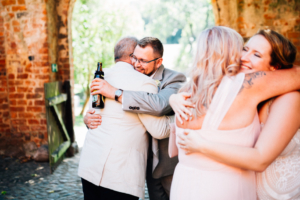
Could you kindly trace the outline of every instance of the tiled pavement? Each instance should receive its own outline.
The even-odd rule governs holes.
[[[65,158],[63,161],[54,172],[53,174],[50,174],[49,163],[37,163],[33,161],[24,163],[20,163],[18,159],[8,158],[0,158],[0,192],[7,194],[0,194],[0,200],[8,199],[25,200],[47,199],[48,200],[72,200],[83,199],[82,187],[80,178],[77,176],[78,164],[80,156],[78,152],[73,158]],[[146,188],[145,200],[149,200]]]

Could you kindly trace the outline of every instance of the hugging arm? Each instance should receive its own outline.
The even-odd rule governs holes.
[[[170,122],[172,122],[174,118],[174,116],[169,116],[171,117],[165,116],[156,116],[145,114],[140,114],[139,112],[138,116],[141,121],[145,127],[146,129],[154,138],[159,139],[163,139],[169,137],[170,131],[170,125],[169,127]],[[155,94],[157,91],[157,87],[152,84],[152,80],[151,82],[146,81],[143,85],[142,87],[143,91],[144,91]]]
[[[300,67],[294,67],[294,68],[282,70],[270,71],[264,72],[266,71],[260,71],[248,74],[245,75],[244,83],[243,84],[240,93],[246,91],[247,91],[247,95],[251,96],[251,97],[257,104],[263,101],[279,95],[281,95],[293,91],[300,90]]]
[[[177,93],[182,84],[186,79],[184,75],[180,73],[179,73],[174,76],[170,82],[164,85],[160,91],[156,94],[151,93],[147,92],[135,91],[124,91],[122,96],[123,100],[123,110],[137,113],[150,114],[156,116],[160,116],[165,115],[171,112],[173,110],[172,109],[169,104],[169,99],[171,95]],[[129,109],[132,107],[139,107],[139,110],[135,109],[136,110]]]
[[[300,92],[292,92],[276,98],[272,104],[269,116],[254,148],[244,147],[219,143],[210,142],[196,135],[191,131],[186,135],[180,136],[179,144],[184,147],[188,147],[186,151],[190,152],[198,151],[214,159],[229,165],[245,169],[263,172],[280,154],[284,150],[297,131],[300,125]]]

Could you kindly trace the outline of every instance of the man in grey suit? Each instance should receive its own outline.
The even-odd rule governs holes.
[[[183,83],[186,81],[186,77],[181,73],[166,68],[162,65],[163,57],[163,45],[157,38],[147,37],[140,40],[134,51],[131,55],[131,59],[134,65],[135,70],[151,77],[157,82],[158,90],[158,94],[152,94],[144,92],[126,91],[113,87],[104,80],[99,80],[99,90],[96,92],[105,96],[119,101],[122,105],[124,111],[147,114],[158,116],[174,114],[169,104],[169,98],[172,94],[176,93]],[[169,200],[170,187],[175,167],[178,161],[177,157],[173,158],[169,158],[168,153],[168,138],[161,140],[157,140],[152,138],[149,145],[150,149],[147,164],[147,183],[149,195],[151,200]],[[84,118],[84,121],[89,128],[94,128],[101,124],[101,120],[99,116],[93,115],[93,111],[89,111]]]

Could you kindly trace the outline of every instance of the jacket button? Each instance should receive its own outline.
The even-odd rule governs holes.
[[[138,107],[135,109],[139,110],[141,108]]]
[[[131,105],[130,107],[129,105],[129,109],[132,109]]]

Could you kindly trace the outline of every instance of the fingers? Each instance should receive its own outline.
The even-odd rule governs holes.
[[[96,94],[100,94],[99,91],[104,85],[105,84],[105,80],[104,80],[97,78],[93,80],[90,86],[90,90],[92,91],[92,95]],[[99,93],[96,93],[97,92]]]
[[[95,78],[94,80],[93,78],[92,84],[98,82],[104,82],[105,80],[99,78]]]
[[[188,116],[181,110],[177,110],[177,112],[180,116],[182,118],[186,120],[188,120]]]
[[[184,142],[186,138],[186,135],[182,134],[177,134],[177,136],[179,140],[178,139],[178,144],[186,144]]]
[[[98,126],[91,125],[87,126],[91,129],[94,129],[98,127]]]
[[[184,135],[188,135],[190,132],[190,130],[184,130]]]
[[[191,110],[190,110],[183,105],[182,106],[181,104],[180,109],[186,116],[186,120],[188,120],[188,116],[186,115],[192,116],[192,114]]]
[[[97,124],[95,123],[100,123],[99,126],[101,124],[102,120],[102,118],[89,118],[88,121],[89,125],[91,123]]]
[[[93,95],[97,94],[101,94],[101,92],[102,86],[93,86],[89,89],[91,90],[91,94]]]
[[[176,114],[176,116],[177,120],[181,123],[179,124],[183,124],[183,122],[180,115],[178,114]]]
[[[185,92],[181,92],[183,93],[180,93],[183,97],[188,98],[192,97],[191,96],[191,93]]]
[[[87,113],[94,114],[95,112],[95,110],[93,109],[89,109],[87,112]]]
[[[192,152],[188,150],[186,150],[185,153],[187,155],[191,154]]]
[[[91,122],[87,125],[90,129],[94,129],[101,125],[102,121],[102,120],[98,121],[95,121]]]
[[[195,108],[195,106],[191,101],[187,100],[185,100],[183,104],[184,104],[185,107]]]
[[[89,114],[88,117],[89,121],[91,119],[102,119],[102,116],[98,114]]]

